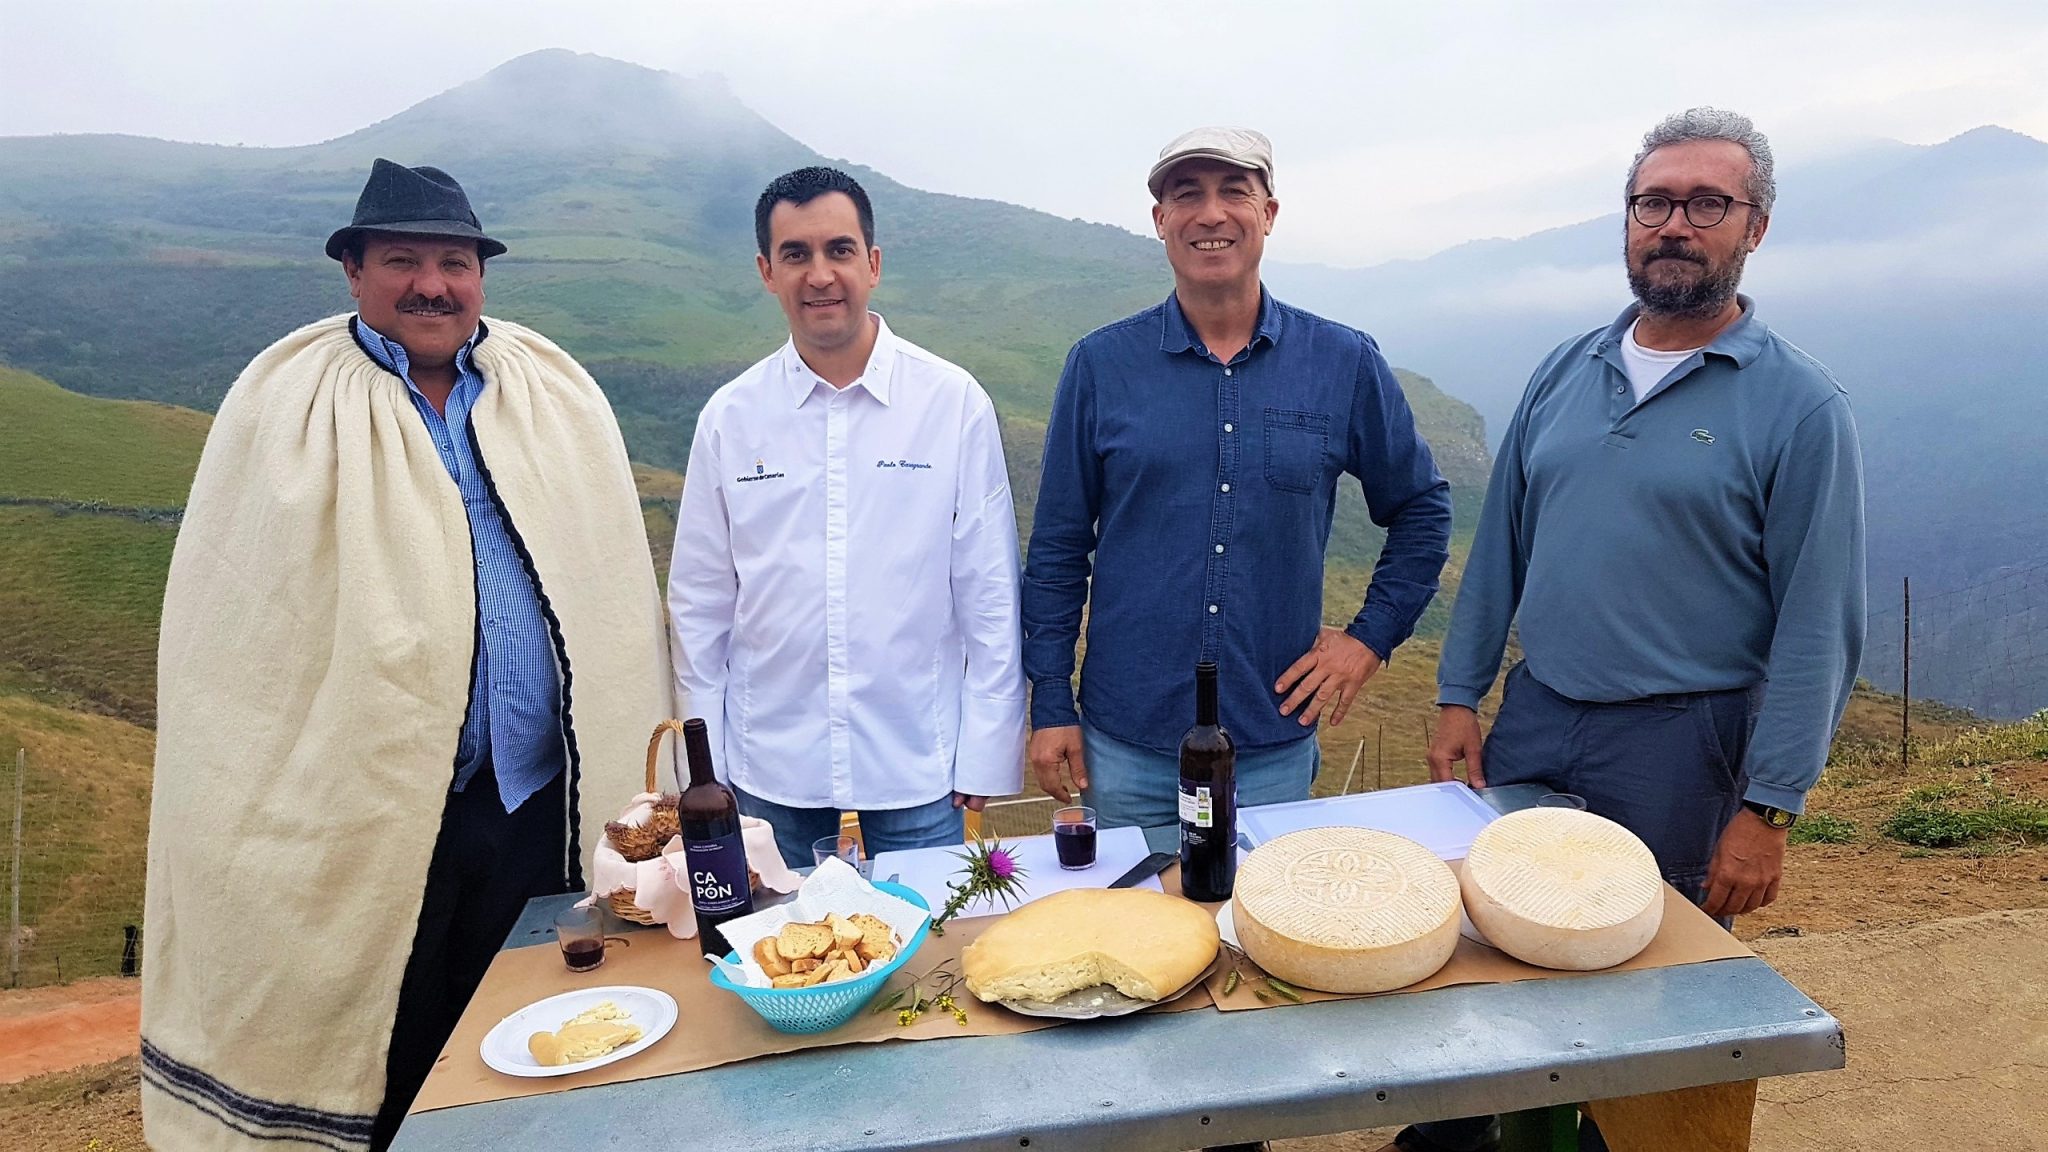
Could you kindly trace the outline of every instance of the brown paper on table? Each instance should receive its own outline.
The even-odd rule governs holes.
[[[1000,916],[951,920],[944,935],[932,935],[861,1012],[844,1025],[824,1033],[794,1036],[776,1031],[735,994],[713,986],[698,940],[676,940],[660,929],[636,931],[609,947],[602,967],[587,973],[570,973],[553,943],[502,950],[495,959],[411,1108],[412,1113],[688,1072],[803,1049],[898,1040],[939,1040],[959,1037],[1016,1034],[1068,1023],[1060,1019],[1026,1016],[977,1000],[962,986],[955,996],[969,1018],[964,1027],[945,1012],[929,1011],[908,1028],[899,1024],[896,1012],[871,1010],[895,990],[945,960],[957,960],[962,950]],[[677,1001],[678,1021],[666,1036],[632,1057],[585,1072],[549,1077],[512,1077],[489,1069],[480,1058],[481,1040],[501,1019],[532,1003],[563,992],[613,985],[637,985],[664,990]],[[1209,992],[1199,980],[1178,1000],[1143,1010],[1147,1012],[1179,1012],[1211,1007]]]
[[[1665,908],[1657,935],[1639,955],[1620,964],[1590,972],[1555,970],[1528,964],[1460,934],[1453,956],[1436,974],[1406,987],[1382,993],[1344,994],[1323,992],[1295,985],[1304,1003],[1412,993],[1461,984],[1508,983],[1540,979],[1573,978],[1754,956],[1753,952],[1668,884],[1664,884]],[[1238,962],[1242,973],[1239,986],[1226,998],[1222,990],[1230,966],[1221,962],[1209,976],[1209,990],[1218,1009],[1227,1012],[1276,1007],[1296,1003],[1265,988],[1271,1001],[1261,1001],[1252,991],[1255,985],[1263,986],[1263,970],[1248,958]],[[1462,874],[1462,860],[1450,861],[1453,871]]]

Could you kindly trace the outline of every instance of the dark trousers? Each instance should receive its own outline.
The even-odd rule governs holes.
[[[504,809],[492,767],[486,764],[460,793],[449,794],[431,861],[413,946],[402,980],[387,1062],[387,1091],[373,1129],[372,1149],[386,1149],[469,1001],[529,898],[565,892],[565,782],[561,774],[509,814]]]
[[[1519,663],[1506,678],[1501,709],[1482,750],[1483,775],[1488,786],[1532,783],[1584,797],[1590,811],[1628,827],[1649,846],[1666,881],[1696,903],[1704,898],[1706,877],[1719,836],[1738,810],[1744,784],[1742,765],[1761,698],[1761,688],[1656,696],[1616,703],[1590,703],[1570,699],[1546,687]],[[1443,1148],[1465,1152],[1498,1137],[1492,1116],[1416,1125],[1421,1134]],[[1589,1122],[1581,1130],[1582,1152],[1606,1148]]]

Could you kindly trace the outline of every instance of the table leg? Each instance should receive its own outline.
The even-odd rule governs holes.
[[[1749,1152],[1757,1084],[1754,1080],[1704,1086],[1676,1091],[1590,1102],[1584,1107],[1598,1125],[1612,1152]]]
[[[1501,1119],[1501,1152],[1578,1152],[1579,1144],[1578,1132],[1579,1120],[1578,1108],[1573,1105],[1558,1105],[1549,1107],[1502,1114]]]

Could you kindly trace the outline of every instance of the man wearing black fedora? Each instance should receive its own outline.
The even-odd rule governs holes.
[[[629,462],[613,414],[593,380],[563,351],[528,328],[482,317],[485,262],[507,250],[483,231],[462,187],[444,171],[377,160],[348,225],[327,239],[357,308],[289,335],[255,358],[224,399],[195,479],[166,590],[159,669],[159,733],[149,863],[143,1033],[146,1135],[154,1147],[274,1148],[279,1140],[349,1150],[387,1145],[528,898],[579,889],[605,814],[637,792],[646,733],[674,712],[665,631]]]

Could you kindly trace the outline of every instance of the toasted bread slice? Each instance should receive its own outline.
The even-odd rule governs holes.
[[[842,950],[849,949],[858,944],[863,937],[865,930],[847,918],[835,913],[829,913],[826,918],[826,923],[832,928],[836,947]]]
[[[778,935],[778,950],[783,957],[793,961],[798,959],[823,956],[833,945],[833,933],[827,925],[814,923],[790,923],[783,926]]]
[[[754,945],[753,954],[755,959],[765,973],[771,977],[786,975],[792,971],[791,964],[780,955],[775,937],[763,937]]]
[[[808,986],[809,978],[808,974],[790,973],[773,977],[771,982],[773,988],[798,988]]]
[[[894,956],[897,950],[894,934],[886,922],[870,914],[858,913],[849,919],[862,929],[862,938],[856,947],[859,954],[870,963],[885,960]]]

